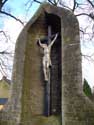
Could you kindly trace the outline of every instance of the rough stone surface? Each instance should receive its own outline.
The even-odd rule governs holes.
[[[15,53],[13,73],[11,97],[4,111],[0,113],[0,125],[38,125],[61,125],[61,111],[62,113],[62,125],[94,125],[94,108],[93,104],[84,94],[82,90],[82,78],[81,55],[80,46],[79,31],[79,27],[78,22],[74,15],[69,11],[65,9],[56,7],[46,4],[41,6],[37,13],[29,22],[25,27],[21,33],[18,39],[16,44]],[[58,16],[60,21],[59,27],[56,20],[51,25],[55,24],[52,29],[55,34],[58,30],[61,34],[61,35],[53,47],[51,55],[52,55],[52,61],[53,65],[52,70],[53,77],[51,78],[52,82],[51,91],[52,89],[51,101],[52,115],[56,109],[57,112],[55,113],[60,115],[58,120],[58,116],[52,116],[47,119],[44,115],[44,107],[45,109],[44,102],[45,96],[44,91],[42,65],[41,61],[42,59],[42,50],[37,47],[36,43],[36,39],[41,36],[41,38],[46,36],[47,32],[45,12],[51,14]],[[62,92],[62,97],[61,95]]]
[[[75,16],[70,13],[66,14],[65,13],[62,18],[62,55],[62,113],[63,113],[62,117],[64,118],[63,123],[65,125],[93,125],[94,123],[94,108],[93,104],[84,94],[82,90],[82,77],[81,56],[80,45],[79,30],[79,26],[77,21],[75,17]],[[65,16],[66,15],[66,18],[64,18]]]

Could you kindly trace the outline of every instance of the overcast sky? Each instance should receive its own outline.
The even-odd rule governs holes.
[[[0,15],[3,17],[1,18],[0,16],[0,29],[4,29],[5,32],[6,30],[7,35],[10,36],[9,42],[6,43],[3,39],[3,43],[2,40],[0,37],[1,40],[0,41],[0,49],[2,50],[6,49],[5,48],[10,50],[15,48],[14,47],[14,46],[17,38],[20,32],[23,27],[20,23],[11,18],[3,16],[4,15]],[[25,2],[29,0],[19,0],[19,2],[16,0],[9,0],[6,5],[8,7],[4,10],[6,10],[16,16],[20,18],[23,22],[27,22],[33,15],[36,11],[39,6],[39,4],[35,3],[37,4],[32,4],[32,7],[30,7],[30,3],[27,3]],[[83,58],[83,64],[82,62],[83,68],[83,77],[85,77],[88,81],[91,87],[93,87],[94,85],[94,63],[93,61],[89,61],[85,58]],[[84,42],[86,43],[82,44],[82,49],[81,47],[82,52],[86,55],[87,54],[92,55],[90,54],[94,53],[94,42]],[[86,22],[86,19],[83,19],[83,20],[80,18],[79,17],[80,25],[84,26]],[[11,70],[7,71],[7,72],[9,79],[11,75],[10,71]],[[10,62],[8,63],[12,65],[12,61],[8,61]],[[71,4],[72,6],[72,3]]]

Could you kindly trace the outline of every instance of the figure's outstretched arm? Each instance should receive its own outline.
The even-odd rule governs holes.
[[[43,48],[44,48],[43,44],[41,43],[40,38],[38,41],[40,46]]]
[[[57,33],[52,41],[49,45],[51,47],[54,43],[57,38],[58,34],[59,33]]]

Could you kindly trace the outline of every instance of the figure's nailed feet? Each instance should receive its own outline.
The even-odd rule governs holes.
[[[48,82],[48,80],[44,80],[44,82]]]
[[[47,82],[44,81],[43,86],[46,87],[47,83]]]
[[[48,79],[43,80],[46,82],[48,82]]]

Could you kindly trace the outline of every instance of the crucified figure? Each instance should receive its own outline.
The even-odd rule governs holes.
[[[45,81],[48,81],[49,77],[49,69],[52,65],[51,60],[51,55],[50,57],[51,52],[51,48],[57,38],[58,34],[56,34],[54,38],[51,42],[52,43],[47,44],[49,43],[41,43],[41,42],[40,38],[38,42],[40,46],[41,47],[42,47],[44,51],[43,62],[42,60],[43,66],[44,77]]]

